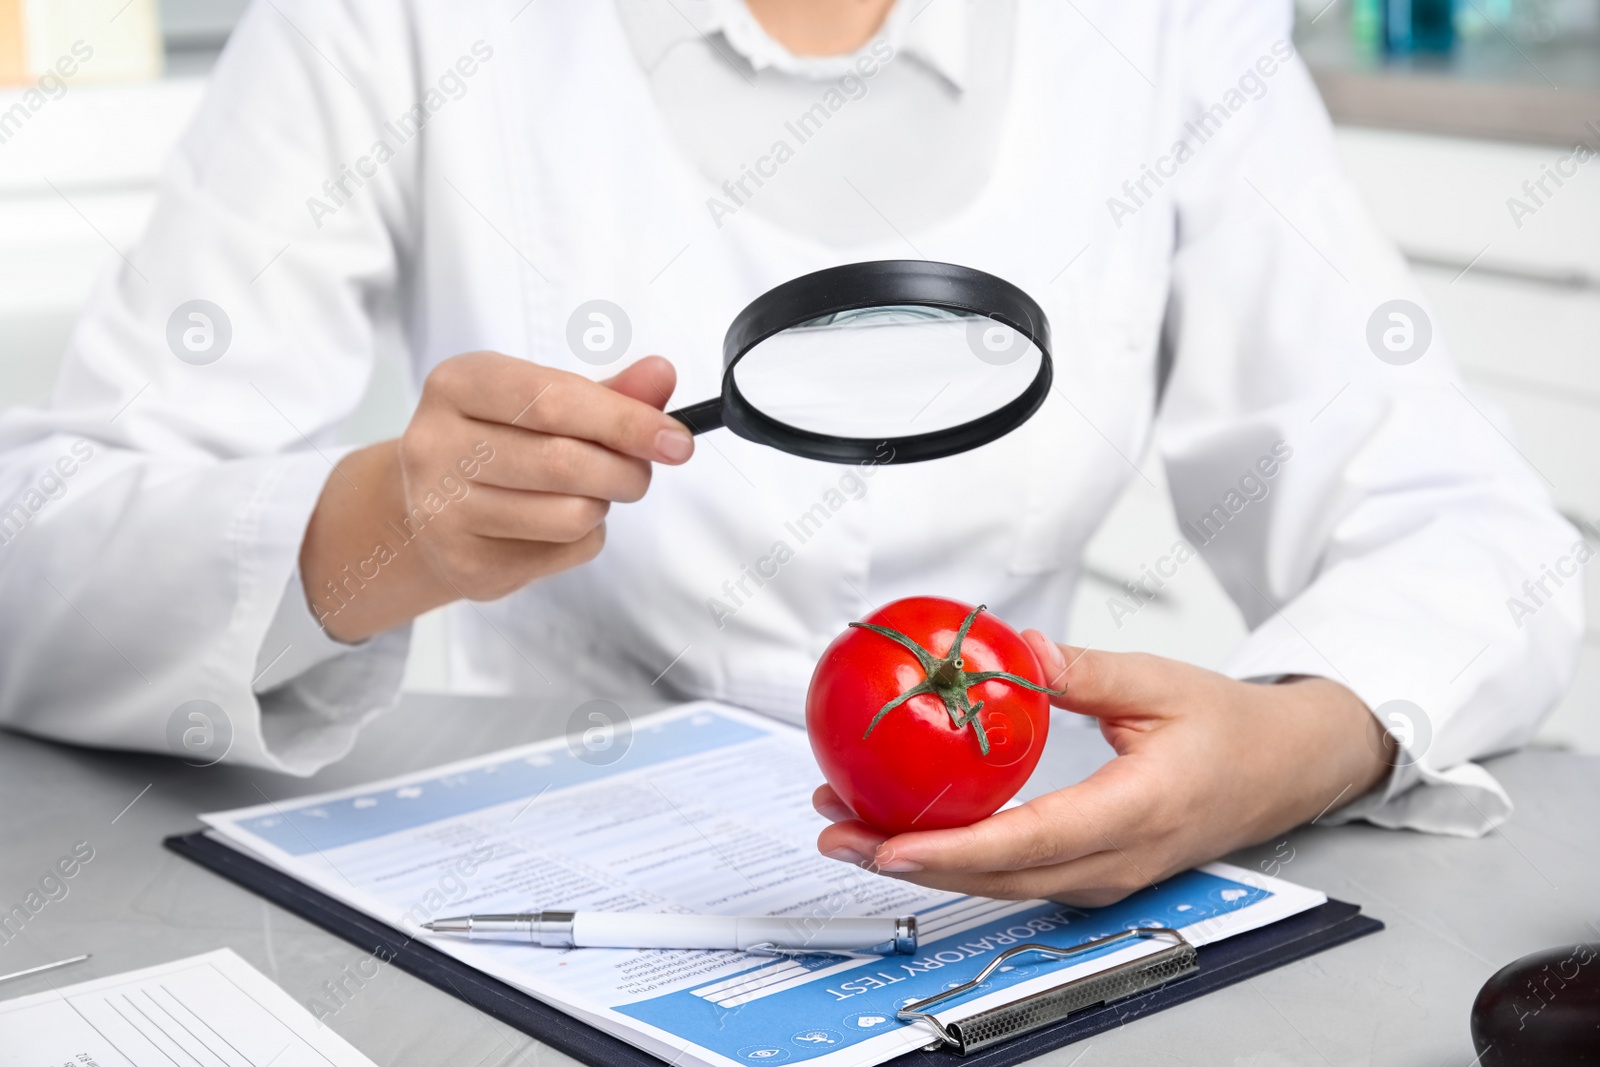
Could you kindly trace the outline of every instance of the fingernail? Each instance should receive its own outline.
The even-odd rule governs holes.
[[[686,430],[661,429],[655,437],[655,447],[659,455],[668,462],[680,463],[686,460],[693,454],[693,438]]]
[[[905,858],[897,856],[893,850],[880,850],[875,860],[875,865],[878,870],[889,873],[906,873],[919,871],[923,869],[921,864]]]
[[[867,857],[850,848],[840,847],[825,853],[828,858],[842,862],[857,865],[866,862]]]
[[[814,805],[816,811],[830,821],[836,823],[852,820],[856,817],[851,810],[843,805],[830,803]]]
[[[1046,649],[1047,669],[1053,677],[1066,669],[1067,663],[1059,645],[1045,637],[1044,644]]]

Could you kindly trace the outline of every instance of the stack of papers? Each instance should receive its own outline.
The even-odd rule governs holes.
[[[825,821],[812,810],[810,796],[822,779],[802,730],[729,707],[700,701],[639,721],[621,757],[599,766],[560,738],[344,791],[202,816],[212,836],[537,998],[678,1066],[816,1061],[822,1067],[866,1067],[931,1043],[927,1023],[903,1024],[895,1015],[902,1005],[967,980],[1005,948],[1030,940],[1068,946],[1138,926],[1177,927],[1197,946],[1271,923],[1325,902],[1323,894],[1220,863],[1180,875],[1110,907],[1086,911],[1055,903],[999,901],[929,890],[824,858],[814,846]],[[516,943],[472,942],[420,930],[421,923],[449,915],[545,909],[830,917],[916,914],[922,940],[915,956],[765,958],[733,952],[542,948]],[[1021,957],[939,1018],[950,1021],[1164,947],[1141,941],[1072,962]]]

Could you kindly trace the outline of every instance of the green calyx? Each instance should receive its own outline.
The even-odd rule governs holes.
[[[967,689],[986,682],[998,680],[1050,695],[1059,696],[1066,692],[1052,690],[1011,673],[1002,671],[967,672],[961,654],[961,647],[973,622],[986,606],[980,604],[964,619],[948,652],[943,658],[936,657],[907,635],[891,628],[863,622],[850,622],[850,626],[877,633],[903,646],[915,656],[926,675],[923,680],[883,705],[872,719],[862,739],[867,738],[887,713],[919,694],[932,694],[941,698],[955,728],[964,728],[970,725],[977,736],[981,753],[986,756],[991,749],[984,727],[977,717],[984,706],[983,700],[973,705],[969,701]]]

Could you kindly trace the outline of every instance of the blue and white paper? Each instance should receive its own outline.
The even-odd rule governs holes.
[[[810,809],[810,794],[821,780],[802,730],[704,701],[669,710],[638,723],[621,758],[597,764],[562,740],[523,747],[363,787],[202,817],[215,834],[333,896],[672,1063],[718,1065],[815,1061],[834,1067],[875,1064],[929,1043],[927,1024],[902,1024],[894,1014],[901,1005],[965,981],[1006,948],[1029,941],[1067,946],[1137,926],[1177,927],[1197,945],[1262,925],[1323,902],[1322,894],[1221,864],[1177,876],[1110,907],[1086,911],[1052,903],[995,901],[928,890],[820,857],[814,842],[825,822]],[[444,915],[540,909],[812,916],[917,914],[922,933],[913,956],[765,958],[727,952],[544,949],[520,944],[465,941],[422,932],[419,924]],[[940,1017],[949,1020],[1161,947],[1157,943],[1118,946],[1097,959],[1021,957]]]

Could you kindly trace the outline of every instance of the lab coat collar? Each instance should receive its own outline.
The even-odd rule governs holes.
[[[678,43],[719,34],[727,47],[747,61],[754,70],[775,69],[794,76],[822,80],[836,78],[852,70],[857,59],[870,45],[851,54],[838,56],[796,56],[768,34],[742,0],[683,0],[666,8],[646,0],[619,0],[630,40],[645,70],[652,70]],[[968,6],[961,0],[898,0],[874,39],[885,39],[899,54],[916,59],[945,80],[959,94],[968,84]]]

